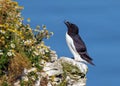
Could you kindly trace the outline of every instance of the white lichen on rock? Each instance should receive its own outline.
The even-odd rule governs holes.
[[[57,61],[56,61],[52,63],[49,62],[48,64],[47,62],[43,69],[43,71],[45,71],[48,75],[49,76],[58,75],[63,73],[63,69],[61,63],[60,63]]]

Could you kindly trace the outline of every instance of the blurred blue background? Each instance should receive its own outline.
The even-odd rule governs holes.
[[[25,19],[25,24],[28,17],[29,18],[31,19],[31,26],[35,28],[36,25],[40,25],[44,24],[46,25],[48,30],[54,32],[54,36],[53,36],[48,40],[45,41],[45,44],[51,46],[52,49],[56,51],[59,56],[59,57],[64,56],[66,56],[71,57],[72,55],[68,48],[66,44],[65,38],[65,34],[67,30],[67,29],[64,23],[64,20],[68,20],[78,25],[79,29],[80,27],[79,33],[83,39],[86,44],[88,51],[89,55],[94,59],[94,63],[97,65],[95,67],[90,65],[88,65],[89,67],[89,71],[87,75],[88,80],[87,81],[87,86],[120,86],[120,35],[120,0],[20,0],[18,1],[20,5],[24,6],[24,10],[22,11],[22,15]]]

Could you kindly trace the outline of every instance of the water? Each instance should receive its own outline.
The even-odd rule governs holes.
[[[87,86],[120,86],[120,35],[120,1],[118,0],[21,0],[18,2],[26,8],[22,11],[22,15],[26,18],[24,19],[31,18],[31,23],[32,27],[36,27],[34,26],[39,25],[45,24],[47,27],[49,31],[53,31],[54,32],[54,36],[49,40],[45,41],[47,45],[51,46],[52,49],[57,51],[58,56],[66,56],[71,57],[72,55],[69,50],[66,44],[65,38],[65,34],[67,29],[63,22],[65,21],[63,20],[68,20],[76,24],[80,27],[80,33],[79,33],[85,42],[88,49],[88,51],[90,55],[94,60],[95,65],[97,66],[93,67],[91,65],[87,65],[89,66],[89,71],[87,75],[88,79],[87,82]]]

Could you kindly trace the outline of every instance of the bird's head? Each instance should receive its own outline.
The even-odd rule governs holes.
[[[79,33],[79,29],[75,24],[68,22],[70,21],[66,21],[63,23],[65,23],[68,29],[68,33],[69,33],[72,34],[70,33],[74,34],[78,34]]]

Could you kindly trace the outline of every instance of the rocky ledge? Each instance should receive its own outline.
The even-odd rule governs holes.
[[[36,72],[36,73],[38,77],[35,81],[35,86],[86,86],[86,74],[88,70],[88,69],[87,65],[83,63],[77,62],[73,59],[66,57],[60,57],[59,59],[55,58],[51,60],[53,61],[49,62],[44,62],[43,69],[41,72]],[[27,81],[28,79],[28,77],[27,77],[29,73],[34,72],[38,69],[35,68],[34,68],[27,70],[28,69],[24,69],[23,76],[22,74],[21,78],[23,81]],[[18,81],[14,83],[14,86],[20,86],[20,80],[18,80]],[[34,77],[33,78],[34,80]]]

